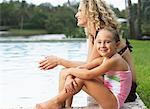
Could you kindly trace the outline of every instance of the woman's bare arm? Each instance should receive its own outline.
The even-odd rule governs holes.
[[[74,67],[76,67],[84,64],[85,62],[74,61],[70,61],[56,56],[51,55],[46,57],[41,61],[39,63],[39,68],[43,70],[47,70],[55,68],[57,65],[61,65],[67,68]]]
[[[60,58],[58,62],[58,65],[61,65],[67,68],[73,67],[77,67],[85,64],[85,62],[77,61],[72,61]]]
[[[92,38],[90,36],[87,40],[88,49],[88,53],[86,62],[90,61],[89,60],[90,55],[91,57],[91,51],[92,53],[93,47]]]
[[[96,49],[96,45],[94,43],[94,46],[91,40],[93,40],[89,38],[89,51],[87,59],[87,62],[90,62],[95,59],[99,57],[101,57],[99,53],[98,53]]]

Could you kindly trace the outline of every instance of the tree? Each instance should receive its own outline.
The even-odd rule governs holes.
[[[148,23],[150,22],[150,1],[148,0],[142,0],[141,3],[141,4],[142,18],[144,15],[143,23],[147,24]]]
[[[70,7],[63,6],[59,6],[54,8],[53,8],[49,14],[49,16],[47,20],[46,21],[45,26],[48,32],[51,33],[58,33],[65,34],[67,36],[73,37],[72,36],[76,27],[75,16],[74,18],[74,13],[70,8]]]
[[[141,0],[138,0],[137,13],[137,20],[136,24],[137,22],[137,26],[136,33],[137,39],[141,39]]]
[[[141,14],[142,18],[141,16],[142,21],[141,19],[142,25],[142,31],[143,33],[141,34],[148,36],[150,36],[150,0],[141,0]]]
[[[135,31],[134,26],[134,22],[132,12],[133,12],[132,9],[132,4],[131,0],[128,0],[128,17],[129,29],[130,37],[135,39],[135,34],[134,34],[135,32],[134,29]]]
[[[20,28],[22,31],[24,24],[24,17],[26,13],[25,11],[25,7],[26,1],[24,0],[22,0],[21,7],[21,15]]]
[[[125,14],[124,10],[120,11],[118,8],[114,8],[112,5],[111,8],[114,12],[118,18],[125,18]]]
[[[19,14],[18,14],[20,9],[19,8],[20,5],[18,1],[11,1],[9,2],[4,2],[0,4],[1,17],[0,21],[0,25],[5,26],[11,26],[16,27],[17,26],[19,21],[19,16],[18,18]]]

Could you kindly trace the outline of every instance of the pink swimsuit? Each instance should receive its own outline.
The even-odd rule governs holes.
[[[124,102],[126,99],[130,91],[132,82],[132,78],[131,71],[129,70],[127,71],[110,71],[106,73],[105,72],[104,79],[104,84],[115,96],[117,100],[118,104],[118,109],[123,106]]]

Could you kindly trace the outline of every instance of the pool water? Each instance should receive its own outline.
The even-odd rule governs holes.
[[[87,47],[85,42],[76,41],[74,42],[1,42],[0,45],[0,109],[5,108],[3,109],[14,107],[18,108],[19,107],[33,107],[35,104],[49,99],[58,94],[58,85],[59,73],[63,67],[59,66],[51,70],[47,71],[43,71],[38,68],[38,62],[46,56],[51,54],[54,55],[62,57],[66,59],[84,61],[86,60],[87,51]],[[86,95],[83,91],[75,96],[74,103],[73,101],[73,106],[82,106],[86,105]]]

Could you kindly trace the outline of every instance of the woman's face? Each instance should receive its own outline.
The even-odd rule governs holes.
[[[86,9],[83,3],[81,1],[78,8],[78,11],[75,16],[77,19],[77,25],[81,27],[87,27],[87,20],[88,22],[87,18]]]

